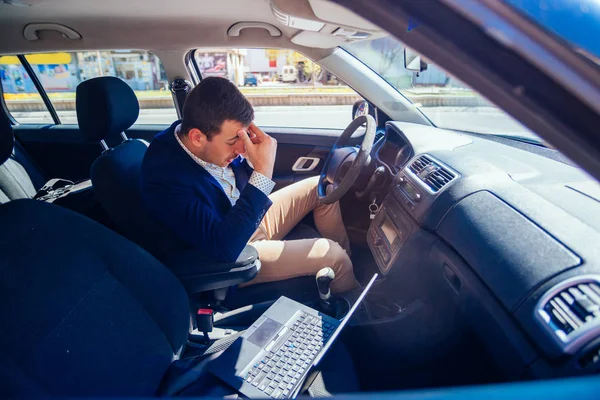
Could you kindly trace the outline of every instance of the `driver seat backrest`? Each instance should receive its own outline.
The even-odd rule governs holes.
[[[151,253],[162,261],[174,251],[182,250],[182,242],[169,233],[166,227],[146,212],[142,201],[140,187],[141,165],[148,146],[147,142],[135,139],[127,139],[124,133],[137,119],[139,114],[139,105],[135,94],[126,83],[116,77],[99,77],[81,83],[77,88],[77,114],[81,131],[89,141],[96,141],[125,140],[113,148],[108,148],[96,159],[91,168],[91,179],[97,196],[103,207],[117,227],[119,232]]]
[[[30,199],[19,199],[0,206],[0,221],[3,233],[0,242],[0,384],[2,396],[7,398],[53,396],[147,396],[155,394],[173,360],[178,358],[186,344],[190,324],[187,295],[181,284],[171,272],[146,251],[94,221],[62,207]],[[0,164],[10,155],[9,141],[0,141]],[[8,133],[11,128],[9,122],[0,120],[0,135]]]

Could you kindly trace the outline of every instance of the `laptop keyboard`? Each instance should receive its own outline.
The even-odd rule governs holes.
[[[307,314],[301,311],[296,320],[262,358],[258,359],[246,373],[240,378],[251,384],[270,397],[277,399],[287,398],[293,394],[294,390],[314,360],[333,333],[336,326],[330,323],[323,321],[320,317]]]

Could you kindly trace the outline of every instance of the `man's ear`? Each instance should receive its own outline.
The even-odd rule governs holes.
[[[207,142],[207,138],[205,134],[203,134],[200,130],[196,128],[192,128],[188,133],[188,138],[191,144],[196,147],[200,148],[204,147],[205,143]]]

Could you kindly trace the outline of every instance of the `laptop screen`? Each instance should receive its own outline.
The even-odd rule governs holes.
[[[331,337],[328,341],[326,345],[322,348],[320,352],[315,359],[312,365],[315,366],[320,362],[322,358],[326,353],[349,320],[351,319],[354,313],[367,294],[378,277],[378,273],[375,273],[360,295],[357,299],[352,307],[348,312],[334,332]]]

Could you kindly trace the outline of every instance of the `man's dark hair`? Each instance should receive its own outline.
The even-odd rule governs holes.
[[[254,111],[250,103],[234,84],[225,78],[215,77],[208,77],[203,79],[187,96],[183,109],[183,118],[179,134],[184,137],[193,128],[197,128],[211,140],[213,136],[219,132],[224,121],[233,120],[245,125],[250,125],[254,118]]]

